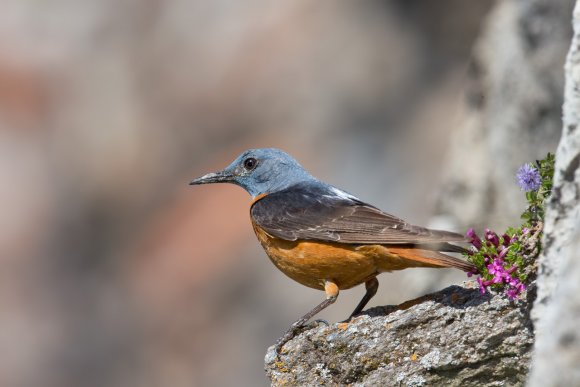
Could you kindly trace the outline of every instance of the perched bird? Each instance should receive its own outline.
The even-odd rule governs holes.
[[[464,236],[451,232],[434,230],[412,225],[312,176],[292,157],[278,148],[248,149],[222,171],[207,174],[191,181],[191,185],[215,183],[232,183],[243,187],[253,198],[250,210],[251,220],[256,236],[274,265],[290,278],[306,286],[326,291],[326,299],[294,323],[276,345],[277,350],[314,316],[336,300],[340,291],[365,283],[366,292],[350,317],[360,313],[371,298],[376,294],[379,283],[376,277],[381,273],[415,267],[456,268],[469,272],[477,271],[469,262],[440,253],[445,252],[464,252],[464,249],[448,242],[467,242]]]

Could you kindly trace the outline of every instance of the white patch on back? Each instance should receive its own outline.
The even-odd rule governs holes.
[[[358,198],[339,189],[335,187],[331,187],[330,190],[337,196],[343,199],[350,200],[359,200]]]

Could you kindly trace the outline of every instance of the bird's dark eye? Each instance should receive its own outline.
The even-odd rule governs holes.
[[[244,168],[249,171],[253,170],[256,166],[257,164],[257,160],[254,158],[250,157],[250,158],[245,159],[243,163],[244,164]]]

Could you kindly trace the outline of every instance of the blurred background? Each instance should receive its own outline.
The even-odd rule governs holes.
[[[572,0],[480,1],[444,0],[433,3],[415,0],[351,2],[267,1],[119,0],[4,0],[0,5],[0,359],[0,386],[267,386],[262,364],[265,352],[293,321],[323,299],[323,293],[297,285],[274,268],[253,236],[248,211],[251,198],[235,185],[188,187],[190,179],[225,166],[247,147],[278,147],[295,156],[313,174],[415,224],[457,230],[515,225],[524,202],[512,178],[517,167],[554,149],[559,139],[564,57],[569,43]],[[380,276],[380,290],[371,305],[396,304],[466,279],[463,274],[447,270],[418,269]],[[346,318],[364,292],[363,287],[342,292],[338,302],[319,316],[333,322]]]

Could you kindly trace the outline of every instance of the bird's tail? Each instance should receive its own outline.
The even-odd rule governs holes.
[[[388,246],[388,249],[391,254],[394,254],[409,262],[409,266],[444,268],[456,268],[468,272],[477,273],[478,271],[474,265],[464,260],[440,253],[441,252],[425,249],[417,248]]]

